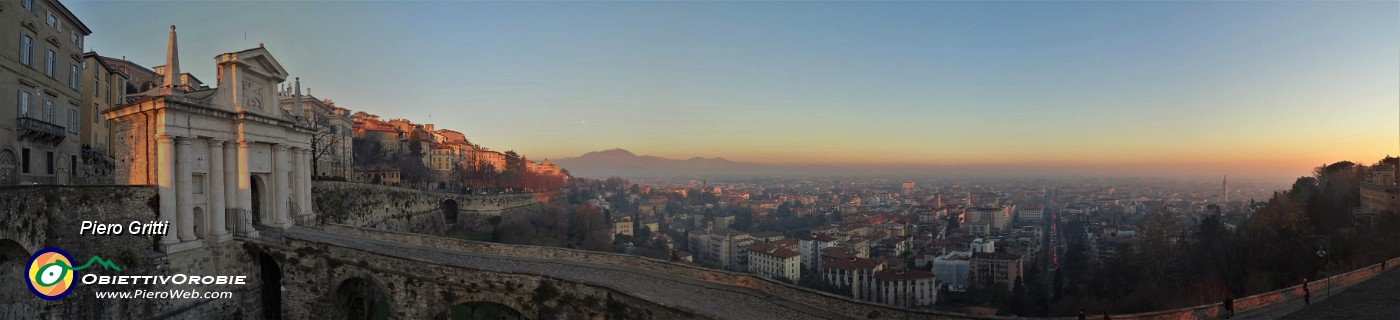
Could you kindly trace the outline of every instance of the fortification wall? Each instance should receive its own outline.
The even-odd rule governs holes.
[[[603,287],[529,274],[479,270],[408,259],[321,243],[288,238],[287,247],[261,247],[277,260],[283,271],[283,307],[288,319],[328,318],[339,308],[335,297],[349,280],[367,281],[387,296],[390,319],[435,319],[443,317],[453,305],[472,302],[487,302],[500,304],[521,312],[527,318],[596,319],[690,319],[697,318],[692,314],[634,297]],[[556,290],[553,296],[539,294],[535,291],[546,282]]]
[[[407,188],[350,182],[318,181],[313,184],[314,210],[329,223],[368,227],[377,229],[428,234],[442,234],[448,224],[455,222],[466,224],[482,224],[486,217],[504,214],[563,199],[552,192],[530,193],[463,194],[431,192]],[[449,206],[448,201],[454,202],[458,212],[457,221],[448,221],[444,217],[444,208]]]
[[[23,250],[0,250],[0,277],[5,285],[0,287],[0,319],[112,318],[117,317],[146,318],[194,318],[241,319],[246,314],[260,311],[260,302],[254,293],[259,284],[251,259],[237,241],[205,243],[205,248],[170,254],[156,251],[157,235],[101,235],[79,234],[82,222],[114,223],[126,226],[135,221],[147,222],[158,218],[156,188],[148,186],[15,186],[0,188],[0,247],[17,246]],[[27,280],[22,271],[31,254],[46,247],[59,248],[69,253],[75,264],[84,264],[92,257],[101,257],[114,263],[121,271],[95,266],[74,273],[80,277],[85,274],[108,275],[247,275],[249,284],[241,286],[171,285],[85,285],[76,280],[69,294],[56,302],[44,301],[32,295],[24,284]],[[96,299],[95,293],[101,291],[160,291],[197,290],[234,292],[233,299]]]

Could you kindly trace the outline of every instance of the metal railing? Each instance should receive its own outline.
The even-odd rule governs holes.
[[[317,228],[321,227],[325,225],[325,221],[319,215],[311,214],[301,214],[294,217],[294,222],[296,226],[311,228]]]
[[[225,216],[226,228],[228,231],[240,236],[248,234],[256,229],[253,228],[253,221],[251,211],[247,209],[235,208],[227,208]]]
[[[27,116],[20,116],[18,119],[18,127],[22,129],[57,135],[64,135],[64,131],[66,128],[58,125]]]

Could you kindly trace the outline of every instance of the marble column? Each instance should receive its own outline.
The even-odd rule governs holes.
[[[300,189],[301,183],[299,175],[301,156],[300,148],[292,147],[288,147],[288,154],[289,161],[288,168],[289,177],[288,186],[289,201],[296,204],[295,208],[289,206],[288,216],[294,219],[300,215],[300,207],[305,204],[300,202],[301,196]]]
[[[182,241],[190,241],[198,239],[194,233],[193,202],[193,194],[191,176],[191,142],[189,138],[177,137],[176,142],[175,163],[177,210],[178,237]]]
[[[288,212],[290,209],[287,205],[290,198],[289,193],[288,181],[289,175],[288,169],[289,162],[287,148],[285,145],[276,145],[274,146],[272,179],[267,183],[271,185],[273,195],[269,208],[274,209],[271,216],[273,220],[271,225],[285,228],[288,224]]]
[[[226,220],[226,205],[224,175],[224,141],[210,139],[208,143],[208,167],[207,174],[209,187],[208,197],[209,209],[205,214],[211,218],[208,235],[221,240],[227,239]]]
[[[252,215],[259,214],[252,211],[251,176],[251,169],[249,165],[251,142],[244,140],[239,140],[237,149],[236,178],[238,185],[237,190],[238,208],[247,210],[247,214]],[[252,218],[241,218],[239,223],[244,225],[240,229],[245,231],[252,230]],[[266,207],[267,203],[262,205]]]
[[[302,155],[303,161],[301,162],[302,168],[300,172],[301,181],[303,182],[302,189],[302,214],[313,214],[314,205],[312,197],[312,175],[313,175],[311,162],[312,160],[310,150],[306,149],[302,149]]]
[[[167,224],[166,233],[160,237],[160,245],[170,245],[178,243],[177,233],[173,227],[176,223],[176,204],[175,185],[174,136],[157,136],[156,174],[159,200],[159,209],[158,220]]]
[[[226,209],[248,209],[240,206],[238,194],[239,186],[237,157],[237,142],[228,142],[223,144],[221,152],[223,153],[223,162],[221,175],[223,176],[224,187],[223,191],[226,207]],[[230,219],[235,219],[235,224],[241,224],[244,217],[236,216]],[[225,225],[226,230],[231,227],[236,228],[245,227],[240,225],[231,226]]]

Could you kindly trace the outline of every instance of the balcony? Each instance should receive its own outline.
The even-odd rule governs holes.
[[[60,143],[66,138],[65,127],[50,123],[26,116],[20,116],[17,120],[17,127],[19,131],[21,139],[26,138],[30,138],[37,142],[45,143],[49,143],[56,145]]]

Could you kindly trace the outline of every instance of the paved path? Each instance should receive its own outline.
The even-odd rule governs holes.
[[[1400,272],[1389,270],[1380,275],[1351,286],[1332,286],[1331,293],[1337,299],[1330,299],[1327,287],[1313,288],[1311,305],[1305,305],[1301,299],[1292,300],[1262,308],[1250,310],[1236,315],[1235,319],[1296,319],[1300,320],[1315,319],[1400,319]]]
[[[1311,305],[1283,317],[1281,319],[1400,319],[1400,273],[1392,269],[1380,275],[1358,284],[1342,292],[1334,292],[1336,298],[1323,301],[1316,301]]]
[[[851,319],[842,315],[750,289],[663,274],[658,272],[628,267],[523,257],[492,255],[450,250],[332,234],[304,228],[293,228],[286,231],[285,237],[355,249],[407,259],[433,262],[442,265],[501,272],[535,274],[603,286],[650,301],[654,301],[705,317],[720,319]]]

